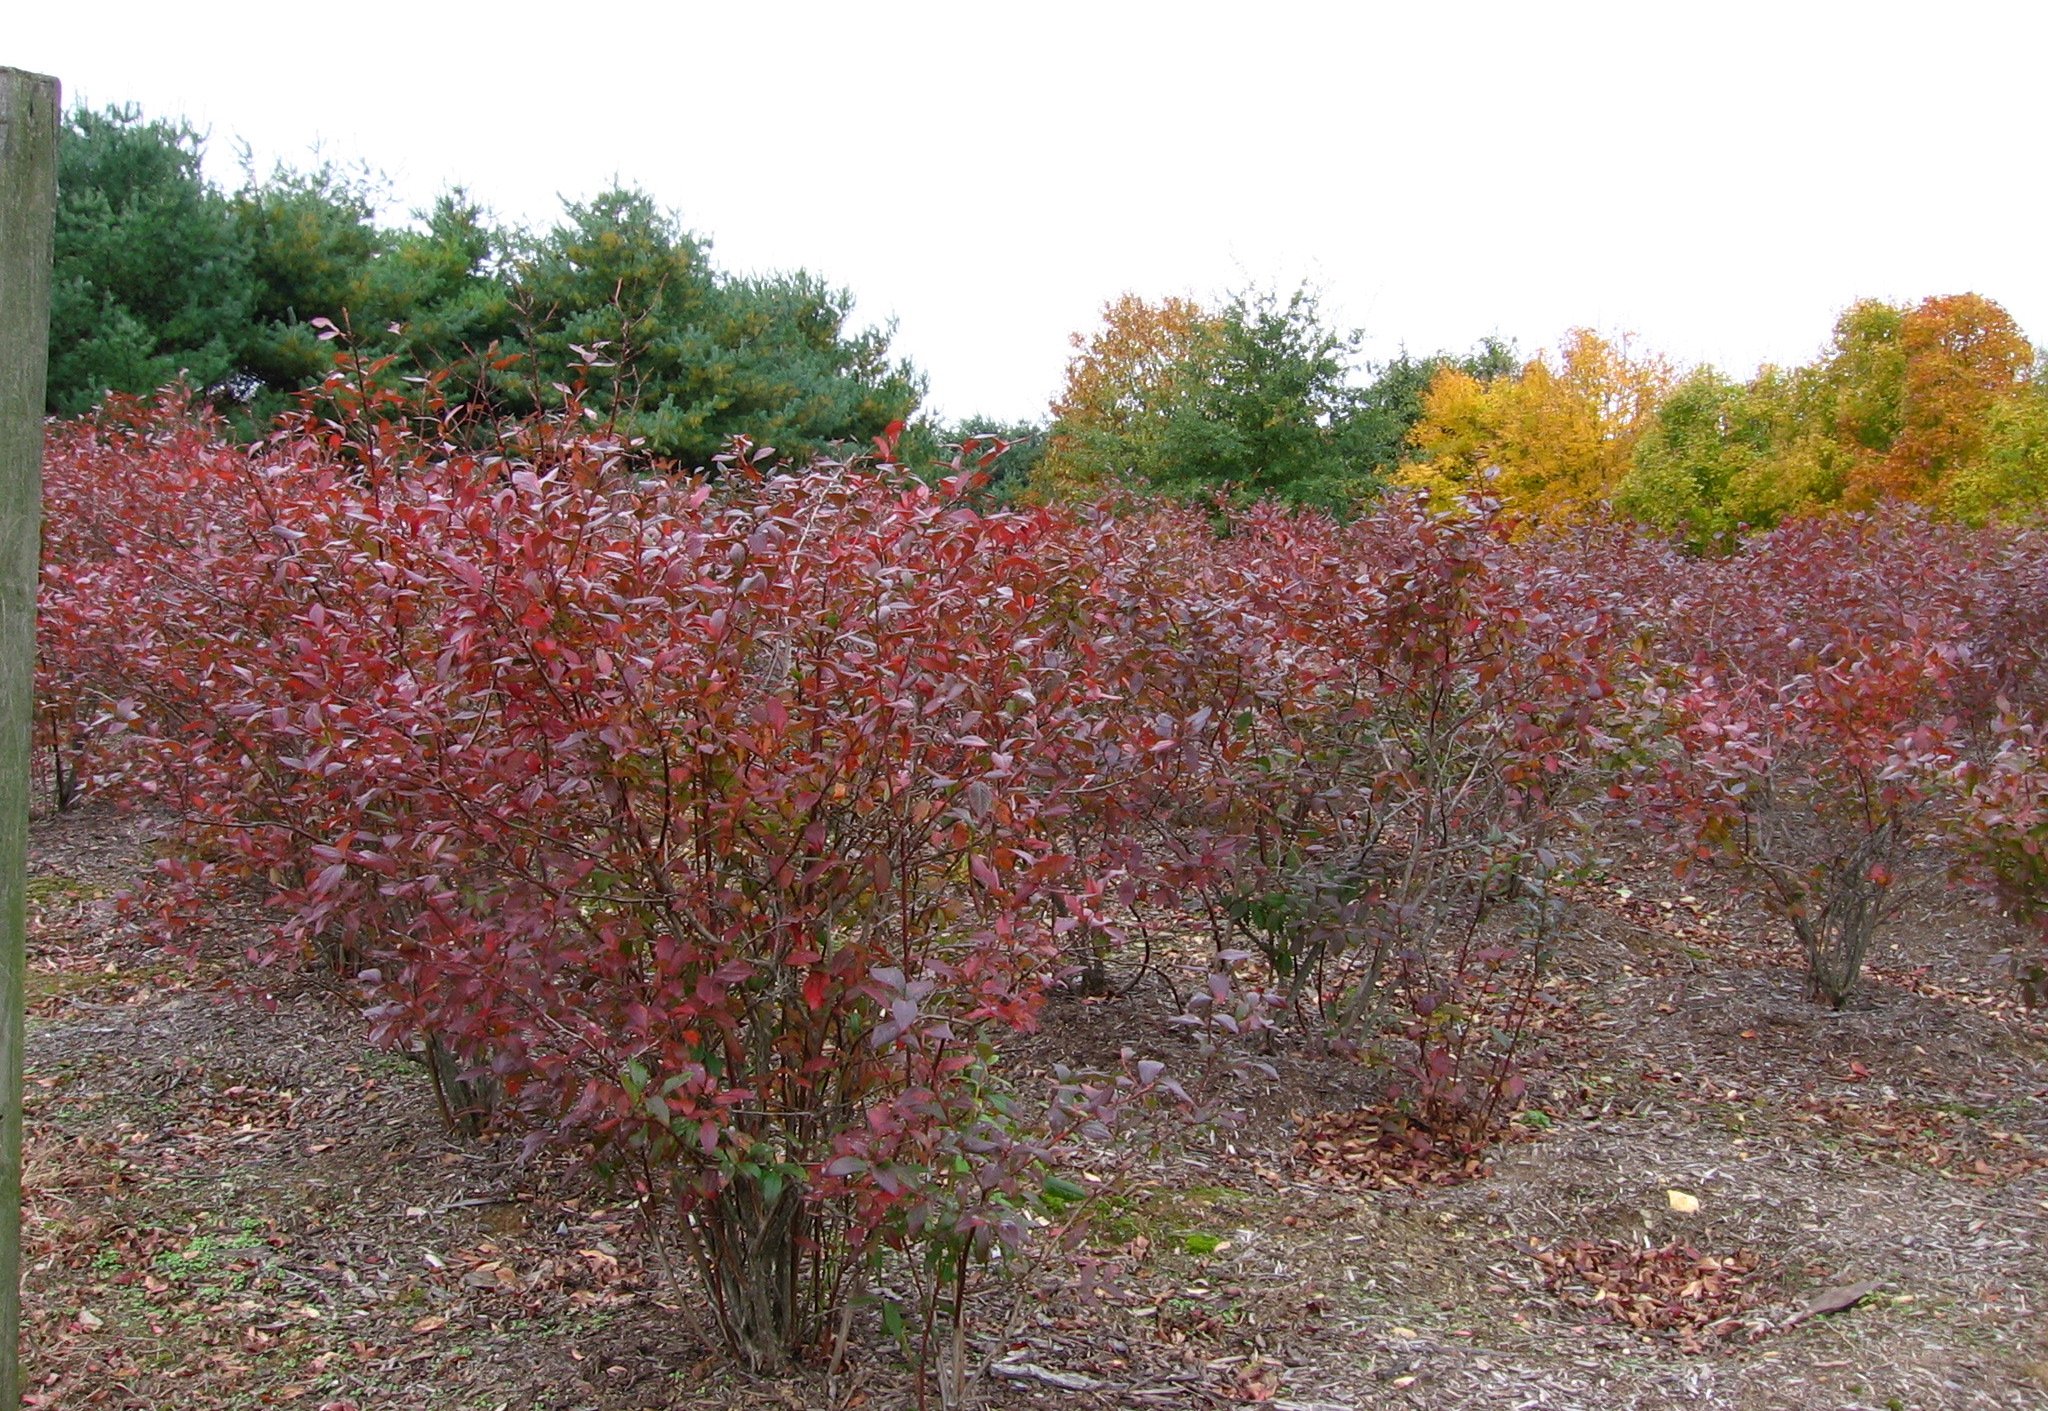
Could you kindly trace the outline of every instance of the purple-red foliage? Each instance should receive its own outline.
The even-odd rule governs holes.
[[[1955,766],[1985,722],[1986,578],[1996,558],[1987,534],[1936,525],[1907,510],[1875,516],[1793,521],[1724,558],[1690,562],[1642,605],[1648,631],[1646,713],[1667,747],[1645,766],[1646,785],[1622,795],[1630,808],[1656,816],[1675,830],[1687,861],[1727,861],[1751,880],[1800,941],[1812,997],[1838,1006],[1847,1001],[1873,937],[1918,885],[1941,878],[1953,814]]]
[[[2012,969],[2024,1000],[2029,1006],[2048,1006],[2048,728],[2010,715],[1997,725],[1998,746],[1987,762],[1969,762],[1961,772],[1964,823],[1963,840],[1976,879],[1986,887],[2002,912],[2027,927],[2031,941],[2014,947]]]
[[[1991,720],[2039,701],[2040,557],[2026,534],[1941,528],[1910,516],[1793,522],[1724,559],[1695,559],[1620,528],[1515,539],[1484,504],[1444,516],[1397,498],[1351,525],[1275,508],[978,512],[963,476],[930,486],[885,465],[784,466],[741,445],[713,480],[648,477],[642,460],[570,411],[492,436],[369,396],[238,449],[184,404],[123,402],[50,432],[38,711],[65,796],[83,786],[156,795],[183,824],[151,901],[174,927],[229,884],[267,887],[280,921],[261,960],[313,957],[360,981],[377,1037],[484,1091],[533,1135],[623,1164],[699,1263],[726,1338],[763,1367],[824,1338],[862,1258],[890,1241],[944,1245],[956,1306],[966,1257],[1024,1237],[1032,1181],[1060,1140],[1101,1126],[1120,1090],[1071,1084],[1036,1118],[1004,1099],[987,1039],[1033,1023],[1049,979],[1073,967],[1099,988],[1161,909],[1205,915],[1220,967],[1256,949],[1277,983],[1273,1003],[1391,1059],[1422,1128],[1479,1140],[1520,1092],[1514,1069],[1588,801],[1604,790],[1674,832],[1687,859],[1736,862],[1801,936],[1815,993],[1840,1004],[1874,932],[1955,822],[1995,841],[2008,896],[2037,885],[2041,750],[2021,720],[1993,742]],[[1250,1009],[1202,1007],[1202,1034],[1265,1028],[1266,996]],[[1150,1059],[1120,1091],[1178,1091]]]
[[[759,1361],[816,1332],[788,1314],[798,1248],[863,1245],[920,1186],[900,1158],[903,1126],[974,1089],[986,1029],[1030,1026],[1055,955],[1045,907],[1071,868],[1054,835],[1096,768],[1070,598],[1041,565],[1052,514],[979,515],[951,492],[851,469],[733,462],[717,484],[632,478],[613,447],[565,418],[528,427],[506,455],[392,434],[369,456],[309,421],[239,455],[168,409],[123,408],[57,435],[51,459],[53,550],[46,579],[46,710],[76,730],[94,771],[160,795],[188,825],[160,894],[175,913],[226,876],[264,880],[282,912],[278,949],[316,953],[364,982],[378,1039],[405,1048],[428,1039],[494,1086],[539,1138],[594,1143],[637,1161],[654,1200],[672,1203],[713,1264],[783,1262],[724,1294],[728,1335]],[[821,1228],[834,1209],[811,1198],[834,1160],[870,1173],[858,1228]]]

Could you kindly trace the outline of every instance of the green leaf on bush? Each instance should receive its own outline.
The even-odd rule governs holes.
[[[1085,1199],[1088,1193],[1085,1187],[1066,1178],[1054,1176],[1046,1178],[1040,1190],[1047,1205],[1056,1210]]]

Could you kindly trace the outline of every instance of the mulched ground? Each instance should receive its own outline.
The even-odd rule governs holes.
[[[1089,1260],[1079,1271],[1028,1270],[978,1296],[974,1335],[992,1370],[976,1391],[991,1406],[1568,1407],[2037,1408],[2048,1398],[2048,1031],[2002,985],[1999,930],[1956,898],[1904,919],[1857,1001],[1839,1015],[1809,1006],[1770,920],[1706,877],[1680,884],[1647,862],[1587,887],[1551,984],[1561,1004],[1533,1057],[1531,1101],[1503,1142],[1432,1163],[1385,1137],[1372,1070],[1280,1050],[1241,1127],[1139,1164],[1098,1200]],[[149,820],[94,810],[38,820],[32,835],[26,1357],[32,1407],[607,1411],[665,1407],[900,1407],[916,1402],[896,1344],[872,1326],[842,1377],[742,1378],[700,1338],[691,1300],[652,1268],[630,1208],[547,1161],[521,1168],[510,1145],[461,1141],[442,1130],[420,1069],[364,1046],[360,1020],[316,981],[285,975],[253,996],[237,953],[256,916],[223,916],[200,961],[166,959],[125,927],[111,899],[148,869]],[[1192,990],[1200,960],[1153,956],[1165,970],[1117,999],[1060,998],[1013,1063],[1110,1057],[1125,1043],[1174,1056],[1174,990]],[[1849,1311],[1816,1313],[1816,1298],[1873,1284]]]

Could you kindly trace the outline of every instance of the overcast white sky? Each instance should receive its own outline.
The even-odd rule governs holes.
[[[2048,5],[1920,3],[1349,4],[847,3],[171,5],[15,6],[0,33],[0,63],[58,75],[70,101],[125,102],[211,130],[211,169],[232,185],[236,138],[268,160],[361,159],[389,176],[397,214],[463,184],[504,219],[538,223],[622,177],[680,213],[728,270],[808,268],[855,292],[861,322],[897,321],[897,347],[929,373],[934,410],[1034,418],[1059,384],[1069,344],[1120,291],[1217,297],[1247,283],[1319,285],[1334,319],[1367,331],[1367,357],[1465,347],[1494,333],[1533,353],[1579,323],[1733,371],[1810,358],[1848,302],[1975,290],[2002,302],[2037,340],[2048,341],[2042,66],[2048,58]]]

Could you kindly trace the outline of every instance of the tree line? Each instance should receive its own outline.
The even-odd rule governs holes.
[[[321,381],[336,365],[330,339],[339,331],[360,366],[386,379],[437,377],[486,410],[516,417],[559,406],[567,386],[652,454],[693,466],[708,463],[738,433],[804,456],[838,441],[864,441],[915,411],[925,383],[909,362],[891,356],[888,331],[850,327],[852,295],[804,271],[742,276],[716,268],[708,240],[686,230],[644,192],[622,186],[566,207],[558,223],[541,231],[502,227],[467,193],[451,189],[407,225],[380,224],[375,177],[331,163],[259,177],[246,163],[242,188],[227,192],[204,175],[202,137],[184,121],[145,120],[135,108],[77,109],[65,117],[60,163],[48,410],[61,416],[86,412],[111,391],[146,393],[180,378],[253,428]]]
[[[1813,511],[1904,501],[1968,523],[2034,518],[2048,495],[2048,385],[2039,354],[2005,309],[1977,293],[1930,297],[1912,305],[1860,300],[1841,315],[1818,357],[1798,367],[1765,366],[1743,381],[1707,365],[1683,371],[1666,359],[1581,327],[1526,361],[1495,339],[1464,355],[1402,356],[1359,377],[1351,361],[1362,335],[1329,326],[1310,291],[1283,297],[1254,290],[1213,309],[1187,299],[1126,296],[1105,306],[1101,327],[1075,344],[1031,493],[1043,499],[1088,499],[1118,487],[1208,496],[1226,492],[1352,512],[1392,485],[1421,491],[1440,504],[1475,493],[1500,502],[1523,521],[1561,524],[1615,513],[1706,546]]]
[[[235,192],[207,180],[196,131],[125,108],[68,115],[62,150],[48,409],[78,415],[111,391],[146,393],[181,378],[252,431],[333,372],[338,333],[356,379],[431,381],[445,399],[514,419],[559,408],[569,391],[648,455],[689,469],[708,465],[740,434],[802,460],[907,425],[894,453],[908,465],[944,464],[971,437],[989,499],[1059,502],[1129,492],[1185,498],[1270,499],[1355,514],[1393,485],[1422,491],[1439,503],[1480,492],[1523,520],[1557,524],[1615,512],[1705,547],[1807,512],[1904,500],[1971,523],[2032,517],[2048,495],[2048,385],[2034,347],[2003,307],[1976,293],[1852,305],[1813,361],[1740,379],[1709,366],[1690,368],[1583,328],[1530,358],[1492,337],[1468,351],[1361,361],[1362,332],[1332,323],[1312,290],[1245,289],[1217,303],[1127,294],[1105,306],[1099,327],[1076,335],[1063,383],[1041,421],[919,418],[924,376],[890,351],[890,330],[851,326],[852,296],[805,271],[742,276],[717,269],[708,243],[639,190],[621,187],[572,203],[548,230],[505,228],[464,191],[449,190],[407,224],[380,223],[375,178],[331,163],[259,177],[249,163]]]

